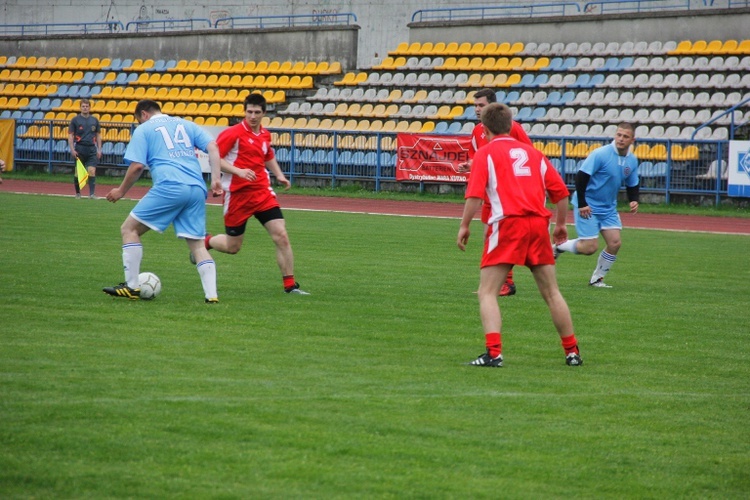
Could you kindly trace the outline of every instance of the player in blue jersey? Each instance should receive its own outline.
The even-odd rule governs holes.
[[[204,246],[207,190],[195,149],[208,153],[211,170],[211,189],[214,196],[222,195],[219,149],[212,136],[191,121],[162,114],[159,104],[151,100],[140,100],[136,106],[135,117],[139,123],[124,154],[125,161],[130,164],[121,184],[108,193],[107,200],[114,203],[123,197],[138,179],[145,168],[149,167],[153,183],[152,187],[133,209],[121,226],[123,263],[126,282],[102,290],[109,295],[137,300],[140,292],[138,279],[143,252],[141,236],[151,229],[161,233],[172,224],[177,237],[185,239],[196,260],[207,304],[218,302],[215,263]]]
[[[590,287],[612,288],[602,281],[616,260],[616,256],[621,246],[621,233],[622,225],[617,209],[618,193],[624,182],[632,214],[638,212],[639,189],[638,160],[629,150],[635,141],[635,127],[629,123],[620,123],[617,129],[612,143],[596,149],[586,158],[576,175],[576,192],[572,197],[577,238],[554,246],[555,259],[563,252],[588,255],[594,254],[598,248],[598,233],[602,233],[606,246],[599,256],[597,265],[589,282]]]

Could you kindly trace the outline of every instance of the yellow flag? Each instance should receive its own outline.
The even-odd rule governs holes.
[[[79,189],[83,189],[86,186],[89,175],[88,176],[87,170],[78,158],[76,161],[76,172],[78,180]]]

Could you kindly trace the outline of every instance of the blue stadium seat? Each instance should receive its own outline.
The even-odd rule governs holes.
[[[109,66],[102,68],[105,71],[119,72],[122,68],[122,62],[120,58],[116,58],[111,61]]]
[[[575,91],[566,91],[561,97],[559,101],[558,105],[561,106],[565,105],[570,102],[574,99],[576,94]]]
[[[347,150],[340,152],[337,159],[337,164],[342,165],[351,165],[352,161],[352,152]]]
[[[529,115],[528,121],[533,121],[540,120],[544,118],[547,112],[546,108],[542,107],[535,107],[532,111],[530,117]]]
[[[41,139],[41,138],[33,141],[31,149],[36,152],[45,152],[49,151],[50,142],[46,139]]]
[[[586,88],[592,86],[590,85],[589,85],[591,78],[591,76],[587,74],[580,74],[574,83],[570,85],[570,87],[575,88]]]
[[[605,75],[601,74],[596,74],[591,77],[591,78],[587,87],[595,87],[603,83],[605,79]]]
[[[458,134],[460,133],[462,128],[462,124],[459,122],[454,122],[450,124],[446,133],[449,134]]]
[[[539,106],[558,106],[562,95],[560,91],[551,91],[547,96],[547,97],[538,103]]]
[[[559,69],[560,72],[564,72],[575,66],[578,62],[576,57],[567,57],[563,62],[560,68]]]
[[[532,109],[529,107],[522,107],[514,117],[513,117],[516,121],[521,122],[529,121],[532,113]]]
[[[51,102],[52,101],[48,98],[43,98],[42,100],[41,98],[39,105],[39,109],[43,111],[48,111],[52,109]]]
[[[618,66],[620,61],[618,57],[609,57],[605,62],[598,70],[604,72],[608,73],[616,70]]]
[[[25,109],[34,110],[39,108],[40,100],[39,98],[35,97],[30,100],[28,104],[21,109]]]
[[[563,65],[564,59],[561,57],[554,57],[550,62],[548,66],[540,68],[540,71],[551,72],[556,72],[560,71]]]
[[[525,75],[524,75],[519,83],[512,86],[525,87],[529,87],[533,86],[533,83],[535,79],[535,75],[533,74],[527,74]]]
[[[616,69],[613,70],[616,71],[623,71],[628,69],[632,67],[634,63],[634,58],[632,57],[625,57],[620,60],[618,65]]]
[[[6,119],[11,118],[11,111],[9,110],[2,110],[4,111],[0,112],[0,119]]]
[[[327,163],[329,156],[328,157],[329,152],[325,150],[316,150],[312,158],[312,162],[317,165],[323,165]]]
[[[502,102],[505,104],[509,104],[519,100],[520,95],[519,91],[514,90],[507,93],[505,98]]]
[[[448,123],[444,121],[439,121],[441,122],[437,122],[435,128],[432,132],[434,134],[443,134],[447,133],[448,127]]]
[[[532,86],[533,87],[538,87],[548,82],[549,78],[548,74],[541,73],[543,74],[538,74],[534,79]]]

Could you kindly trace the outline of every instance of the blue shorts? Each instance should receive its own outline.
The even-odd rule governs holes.
[[[131,211],[130,216],[153,230],[162,233],[173,223],[177,237],[191,239],[203,239],[205,235],[206,205],[207,192],[199,186],[194,186],[171,183],[164,183],[152,187]]]
[[[579,210],[574,207],[574,221],[578,239],[590,239],[597,238],[601,230],[612,229],[622,230],[622,224],[618,212],[614,210],[605,214],[594,214],[588,219],[580,218]]]

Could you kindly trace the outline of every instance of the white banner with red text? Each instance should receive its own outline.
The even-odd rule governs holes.
[[[467,182],[469,173],[459,173],[459,165],[469,161],[469,153],[471,145],[471,136],[436,135],[398,133],[397,141],[396,181],[427,182]]]

